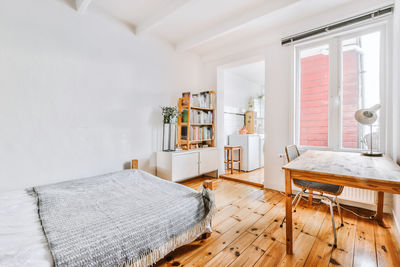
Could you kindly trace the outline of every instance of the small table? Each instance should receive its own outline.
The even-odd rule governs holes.
[[[231,173],[232,175],[233,173],[233,163],[237,162],[238,163],[238,167],[239,173],[241,170],[241,146],[225,146],[224,149],[224,154],[225,158],[224,162],[226,165],[228,170],[230,167]],[[234,151],[238,151],[238,159],[234,160],[233,155]]]
[[[359,153],[322,151],[309,150],[296,159],[284,166],[285,174],[286,214],[286,248],[287,254],[293,254],[292,212],[292,179],[299,179],[352,187],[371,190],[378,191],[377,213],[375,218],[381,226],[386,227],[383,217],[383,210],[384,192],[396,194],[400,194],[400,167],[387,156],[379,157],[371,157],[363,156]]]

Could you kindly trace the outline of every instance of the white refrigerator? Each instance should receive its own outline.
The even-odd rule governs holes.
[[[236,134],[228,136],[228,141],[229,145],[236,146],[241,146],[242,154],[242,161],[241,167],[242,171],[251,171],[262,167],[261,162],[261,142],[259,134],[252,134],[242,135]],[[234,156],[236,160],[238,156],[237,151]],[[235,167],[237,168],[237,164]]]

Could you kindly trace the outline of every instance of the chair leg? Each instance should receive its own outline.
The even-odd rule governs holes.
[[[303,192],[300,192],[300,194],[297,200],[297,201],[294,206],[294,211],[292,212],[296,212],[297,207],[299,203],[300,202],[303,195]]]
[[[299,197],[299,199],[300,199],[303,193],[303,191],[299,191],[301,192],[298,192],[292,202],[292,207],[295,203],[297,198]],[[282,228],[286,218],[286,216],[285,216],[282,221],[280,225],[280,228]]]
[[[332,222],[333,231],[334,235],[334,248],[337,248],[337,237],[335,223],[333,209],[332,205],[332,201],[329,201],[330,205],[330,210]]]
[[[341,209],[338,197],[336,195],[336,200],[338,212],[341,218],[341,226],[344,226],[343,215],[341,211]]]

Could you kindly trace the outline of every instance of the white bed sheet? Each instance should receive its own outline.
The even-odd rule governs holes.
[[[21,266],[44,267],[54,266],[51,254],[48,247],[47,241],[42,230],[37,210],[36,198],[22,190],[18,191],[0,193],[0,266],[9,267]]]

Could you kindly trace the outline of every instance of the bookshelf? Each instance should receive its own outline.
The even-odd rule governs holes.
[[[179,98],[178,103],[179,117],[178,115],[177,146],[185,150],[200,148],[205,146],[214,147],[215,131],[215,107],[216,99],[214,91],[209,91],[198,94],[194,94],[191,96]]]

